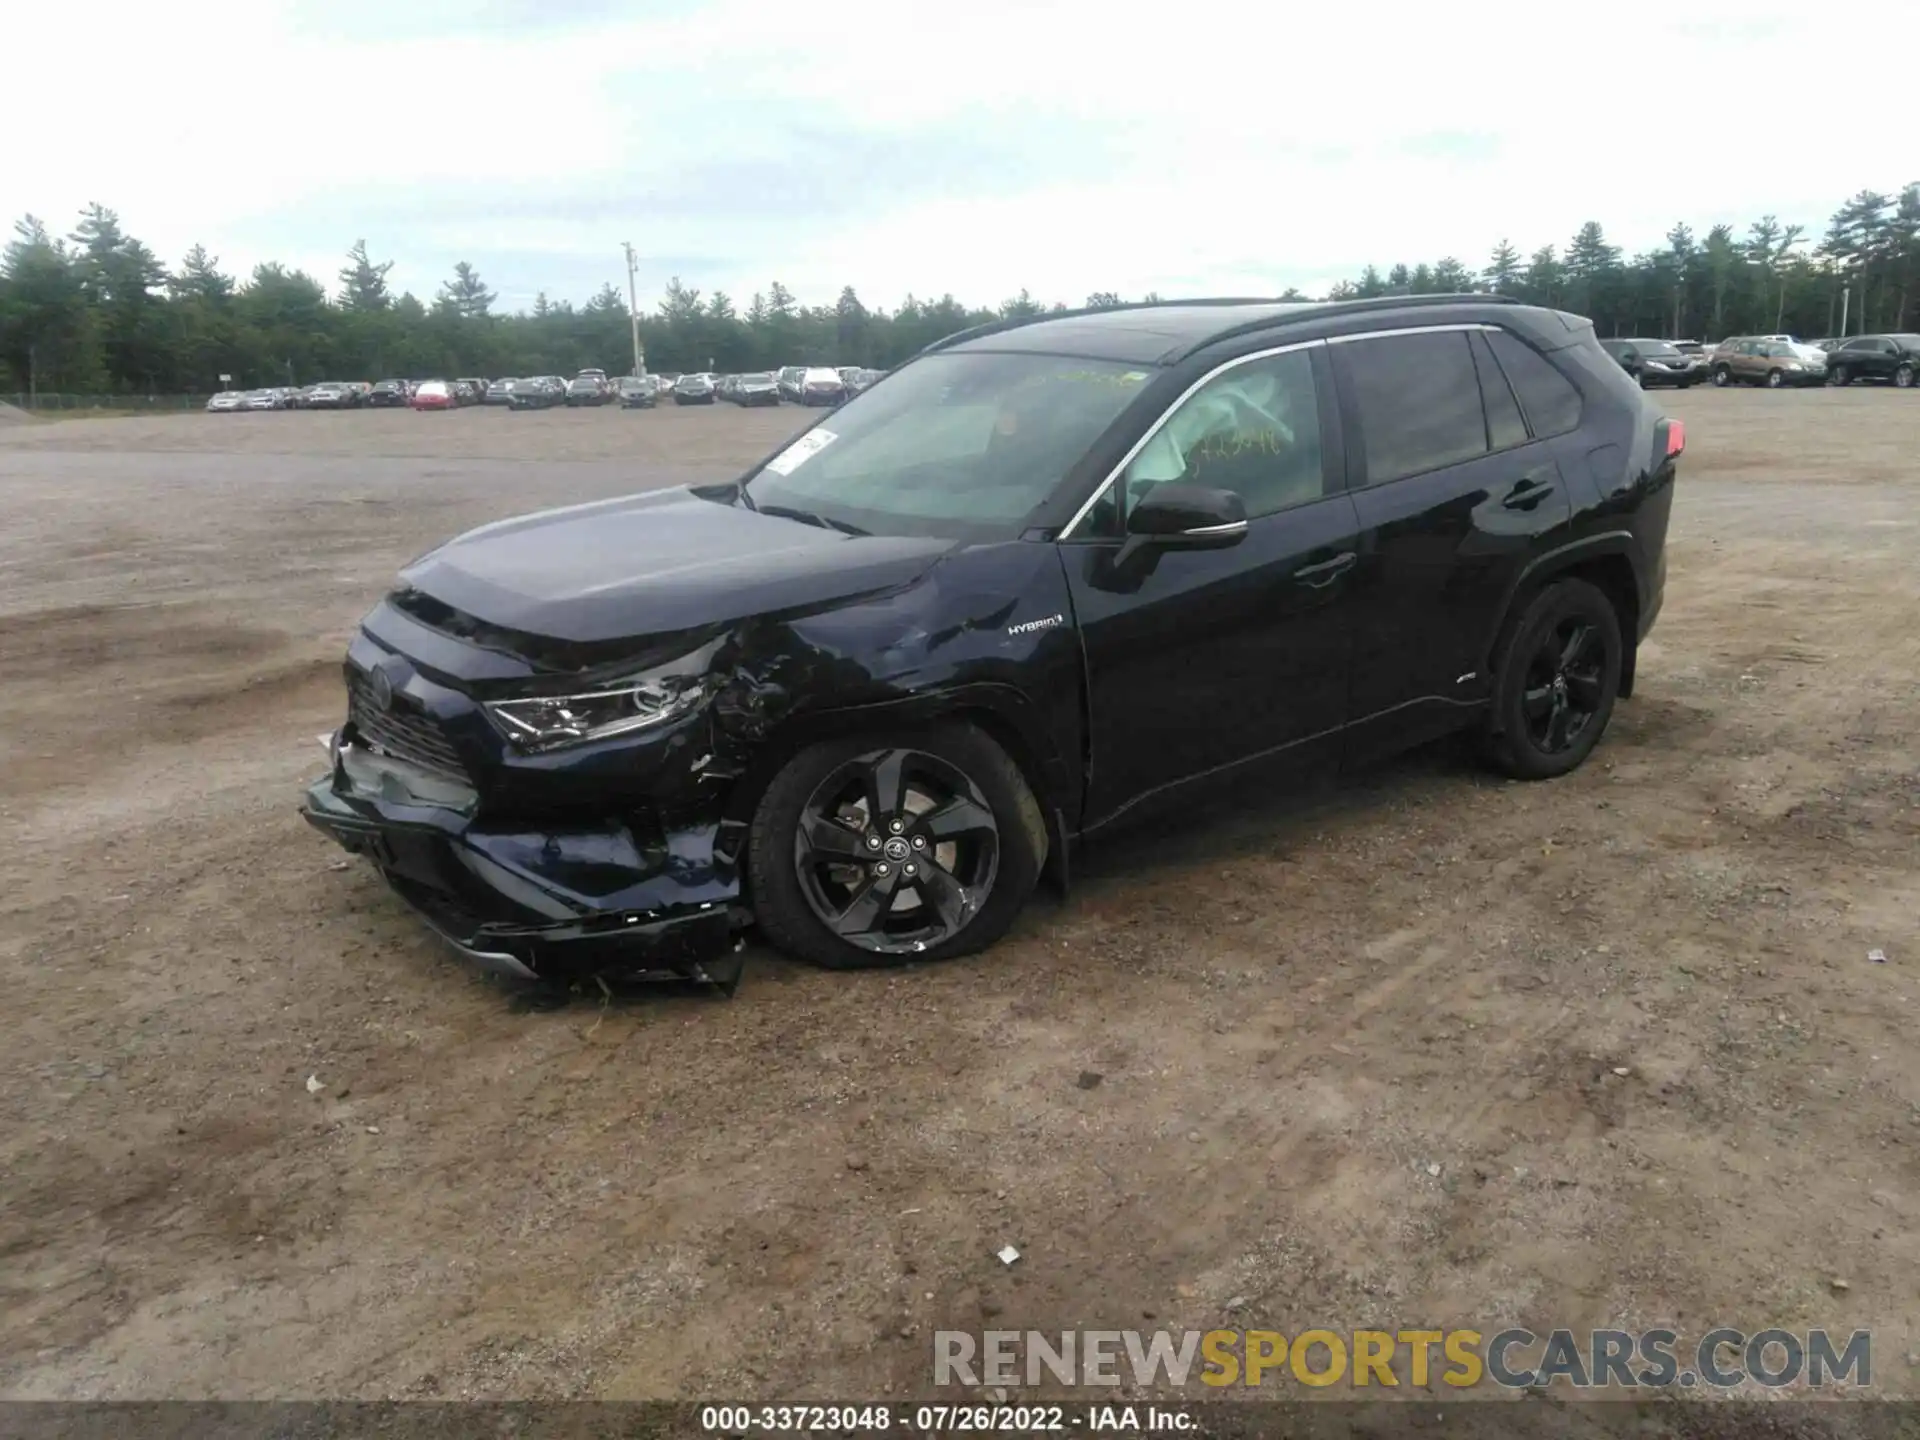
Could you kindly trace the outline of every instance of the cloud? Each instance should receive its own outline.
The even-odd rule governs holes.
[[[1761,136],[1721,128],[1738,88],[1836,52],[1818,9],[1759,0],[1729,19],[1629,7],[1601,15],[1493,0],[1462,0],[1438,14],[1385,7],[1256,7],[1229,0],[1121,7],[1056,0],[972,0],[962,6],[838,0],[827,10],[759,1],[529,4],[273,0],[199,7],[191,25],[154,26],[150,6],[102,0],[76,45],[71,18],[43,8],[9,18],[9,49],[39,61],[10,69],[14,114],[47,117],[37,143],[11,147],[0,203],[65,226],[81,205],[99,199],[168,260],[201,241],[237,270],[277,258],[332,282],[347,246],[363,235],[399,284],[429,296],[457,259],[470,259],[510,306],[539,292],[582,300],[607,280],[624,284],[623,240],[641,253],[643,292],[655,297],[671,276],[744,299],[776,277],[810,302],[852,283],[871,304],[944,291],[987,304],[1019,291],[1076,302],[1091,290],[1256,293],[1319,288],[1362,267],[1456,256],[1477,266],[1500,237],[1531,250],[1598,218],[1629,251],[1654,245],[1673,222],[1745,224],[1768,211],[1817,231],[1849,192],[1910,180],[1909,144],[1899,126],[1861,128],[1837,145],[1820,115],[1825,91],[1780,80],[1768,113],[1790,119]],[[1876,50],[1902,54],[1920,39],[1920,6],[1875,11]]]

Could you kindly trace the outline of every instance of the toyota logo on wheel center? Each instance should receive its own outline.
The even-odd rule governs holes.
[[[883,852],[887,858],[896,862],[905,860],[910,852],[908,841],[898,837],[892,837],[887,840],[883,847]]]

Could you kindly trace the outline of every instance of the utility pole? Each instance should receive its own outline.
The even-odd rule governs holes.
[[[634,249],[630,242],[623,242],[629,279],[629,305],[633,358],[633,375],[637,378],[645,375],[644,353],[640,338],[637,307],[636,258]]]

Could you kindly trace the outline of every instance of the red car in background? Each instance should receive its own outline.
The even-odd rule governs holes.
[[[457,403],[451,383],[443,380],[431,380],[420,383],[409,400],[410,406],[417,410],[443,410],[455,408]]]

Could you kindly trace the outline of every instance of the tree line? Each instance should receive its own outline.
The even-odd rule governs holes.
[[[19,221],[0,259],[0,391],[145,394],[204,393],[225,373],[247,386],[346,378],[572,373],[591,364],[622,374],[632,363],[627,297],[610,283],[581,305],[540,295],[530,309],[503,315],[483,278],[463,261],[429,301],[389,288],[390,261],[375,261],[362,240],[350,247],[332,288],[303,271],[267,262],[236,278],[198,244],[172,269],[123,227],[116,212],[94,203],[63,236],[30,214]],[[1566,242],[1523,252],[1503,238],[1477,269],[1456,257],[1365,270],[1331,288],[1328,299],[1428,293],[1494,292],[1591,316],[1601,334],[1709,338],[1754,332],[1825,336],[1853,333],[1920,327],[1920,182],[1893,194],[1862,189],[1838,209],[1817,241],[1803,226],[1765,214],[1742,233],[1722,223],[1700,235],[1676,223],[1660,247],[1628,257],[1591,221]],[[651,369],[759,370],[797,362],[893,366],[939,338],[975,324],[1066,309],[1022,293],[991,308],[909,296],[893,310],[867,306],[849,284],[832,305],[804,305],[777,280],[742,304],[720,290],[704,293],[675,278],[640,328]],[[1114,291],[1086,296],[1089,309],[1125,303]]]

